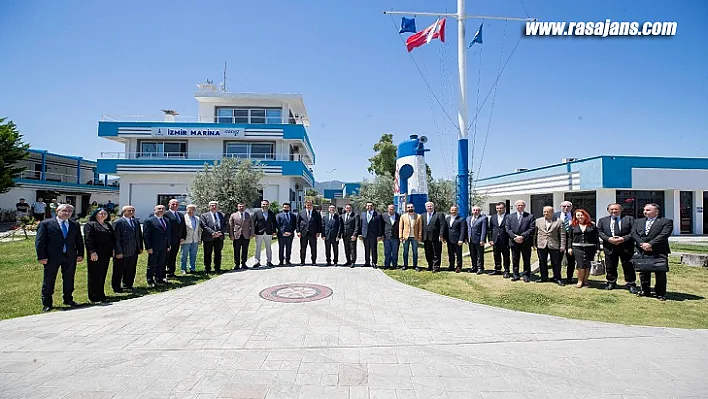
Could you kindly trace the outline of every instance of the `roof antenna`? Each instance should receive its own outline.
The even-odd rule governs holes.
[[[227,71],[227,64],[225,60],[224,65],[223,83],[223,91],[226,92],[227,92],[227,88],[226,84],[227,80],[226,69]]]

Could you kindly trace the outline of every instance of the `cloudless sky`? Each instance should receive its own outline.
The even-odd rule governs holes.
[[[221,82],[224,61],[228,62],[228,88],[230,92],[302,93],[312,124],[308,131],[317,155],[316,180],[332,179],[355,181],[368,176],[366,169],[373,145],[383,133],[393,133],[395,144],[413,134],[429,136],[427,159],[436,177],[452,177],[457,171],[457,131],[445,114],[457,121],[457,78],[456,21],[448,19],[446,44],[435,41],[408,54],[397,30],[401,18],[381,14],[383,10],[455,12],[457,1],[391,0],[339,1],[324,0],[214,1],[123,1],[117,2],[4,0],[0,6],[0,115],[13,119],[32,147],[95,159],[104,151],[121,151],[122,145],[96,137],[100,115],[161,115],[161,108],[177,109],[181,115],[196,116],[195,85],[207,79]],[[678,21],[676,37],[581,38],[577,37],[523,37],[500,78],[494,102],[491,95],[469,135],[474,141],[474,167],[483,177],[560,162],[563,157],[587,157],[601,154],[708,157],[708,54],[706,26],[708,4],[702,1],[552,0],[469,0],[467,14],[525,17],[529,15],[544,21]],[[484,43],[467,50],[469,114],[472,120],[477,105],[489,92],[503,62],[522,35],[523,22],[484,21]],[[446,110],[439,108],[416,68],[413,58]],[[467,22],[467,41],[471,40],[481,20]],[[418,30],[434,22],[433,17],[417,17]],[[479,163],[487,134],[485,158]]]

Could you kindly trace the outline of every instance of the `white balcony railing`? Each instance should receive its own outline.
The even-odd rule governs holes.
[[[57,182],[70,183],[77,184],[77,178],[76,174],[62,174],[45,172],[44,175],[44,181]],[[20,178],[24,179],[35,180],[42,180],[41,172],[37,171],[26,170],[21,172]],[[85,177],[79,181],[79,184],[103,184],[103,181],[94,181],[93,177]]]
[[[217,123],[217,116],[173,115],[166,116],[164,115],[143,115],[139,114],[133,115],[115,115],[103,114],[100,121],[119,122],[187,122],[210,123]],[[305,124],[300,118],[289,118],[288,122],[282,124]]]
[[[270,160],[281,161],[296,161],[305,162],[306,158],[300,154],[279,153],[263,154],[245,154],[213,153],[175,152],[101,152],[101,158],[106,159],[176,159],[212,161],[230,157],[242,159],[249,159],[255,161],[266,161]]]

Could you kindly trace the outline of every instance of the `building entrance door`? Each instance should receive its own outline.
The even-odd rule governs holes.
[[[552,192],[547,194],[539,194],[530,196],[531,207],[530,212],[537,218],[543,217],[543,206],[553,206],[553,196]]]

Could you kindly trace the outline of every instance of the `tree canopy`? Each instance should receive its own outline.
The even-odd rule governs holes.
[[[210,201],[218,201],[221,209],[228,214],[236,212],[238,202],[244,202],[249,209],[255,201],[261,197],[264,186],[262,182],[264,175],[261,163],[233,158],[225,158],[220,161],[216,161],[211,165],[205,164],[203,170],[195,175],[190,184],[189,195],[193,203],[202,211],[206,211]]]
[[[7,118],[0,118],[0,193],[8,192],[15,184],[14,179],[20,177],[21,173],[25,168],[17,165],[17,162],[26,159],[29,155],[29,145],[22,141],[22,135],[12,121],[5,122]]]

